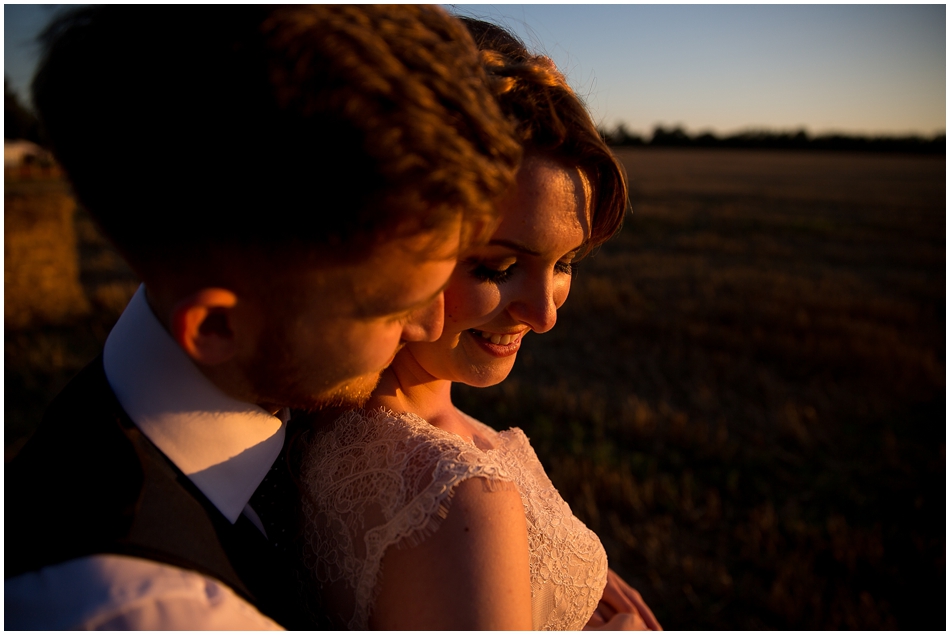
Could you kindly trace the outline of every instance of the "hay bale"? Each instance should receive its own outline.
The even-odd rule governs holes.
[[[76,234],[73,220],[76,204],[65,185],[58,181],[39,181],[12,183],[8,181],[5,185],[5,268],[4,313],[6,329],[38,325],[66,323],[89,313],[90,307],[81,285]]]

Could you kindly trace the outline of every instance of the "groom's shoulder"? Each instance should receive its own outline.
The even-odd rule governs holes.
[[[8,472],[34,469],[36,463],[44,464],[41,472],[32,476],[42,482],[76,462],[89,463],[95,456],[113,453],[116,449],[115,444],[123,436],[117,426],[125,415],[106,379],[101,353],[74,377],[49,404],[36,431],[8,467]],[[37,485],[37,481],[18,484],[25,488]],[[57,456],[58,462],[51,461],[53,456]],[[113,442],[106,442],[110,437]]]
[[[50,404],[38,429],[16,457],[5,467],[5,578],[44,564],[67,558],[72,554],[60,551],[80,542],[82,536],[89,535],[95,541],[121,534],[124,528],[114,525],[119,516],[102,513],[105,507],[120,508],[134,504],[142,482],[142,471],[128,438],[122,432],[122,411],[106,381],[100,356],[80,372]],[[27,546],[46,543],[42,550],[33,550]],[[37,563],[31,561],[38,553],[42,555]]]
[[[95,414],[106,414],[113,411],[118,407],[118,403],[106,377],[102,352],[98,356],[77,373],[55,397],[45,411],[41,427],[47,427],[65,417],[82,417],[87,418]]]
[[[130,443],[122,428],[132,424],[119,404],[107,381],[101,354],[71,380],[48,406],[37,430],[7,468],[6,499],[28,491],[38,495],[44,488],[58,491],[70,488],[72,484],[94,477],[106,469],[112,472],[119,468],[132,468],[132,463],[117,465],[130,451]]]

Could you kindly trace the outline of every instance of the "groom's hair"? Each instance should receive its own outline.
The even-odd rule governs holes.
[[[71,179],[77,197],[140,275],[174,266],[184,269],[208,247],[278,254],[284,259],[308,253],[330,258],[357,257],[393,237],[449,227],[463,214],[463,228],[490,228],[496,215],[492,202],[511,185],[522,153],[513,129],[491,96],[474,42],[458,20],[433,6],[111,6],[80,8],[53,20],[42,35],[43,57],[33,83],[33,99],[54,152]]]

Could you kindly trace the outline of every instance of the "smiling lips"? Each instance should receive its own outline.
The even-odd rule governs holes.
[[[516,333],[512,333],[502,334],[483,331],[476,329],[470,329],[469,332],[473,335],[475,340],[486,350],[495,356],[504,357],[516,353],[520,347],[521,341],[526,330]]]

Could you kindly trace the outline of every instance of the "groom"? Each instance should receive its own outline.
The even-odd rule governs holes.
[[[144,282],[109,336],[102,354],[78,375],[51,404],[38,431],[5,472],[5,629],[230,629],[307,628],[320,618],[300,609],[292,560],[273,545],[291,528],[265,504],[271,476],[280,479],[287,409],[360,404],[405,341],[437,339],[442,327],[442,290],[464,245],[484,238],[495,220],[491,203],[512,181],[520,149],[486,89],[474,46],[464,28],[440,9],[429,7],[289,7],[108,6],[78,9],[54,22],[43,35],[44,56],[33,86],[35,105],[79,199]]]

